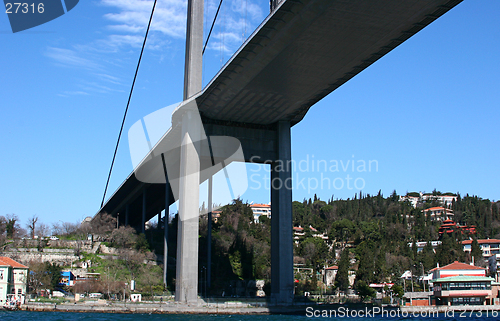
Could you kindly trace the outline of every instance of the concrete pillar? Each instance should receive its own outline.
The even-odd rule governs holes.
[[[197,303],[198,287],[198,258],[199,236],[199,202],[200,162],[198,152],[202,129],[195,117],[197,111],[191,110],[187,110],[184,114],[182,120],[182,142],[181,149],[179,191],[179,214],[177,248],[177,264],[175,301],[185,303]]]
[[[271,298],[272,302],[281,305],[288,305],[292,303],[293,299],[294,286],[293,263],[293,246],[292,231],[293,227],[292,214],[292,189],[291,144],[290,121],[279,121],[277,128],[277,160],[271,164]]]
[[[167,279],[168,257],[168,231],[169,211],[169,207],[171,202],[170,195],[170,186],[166,170],[166,167],[164,168],[165,172],[166,181],[165,192],[165,203],[164,226],[164,254],[163,259],[164,263],[163,278],[163,282],[166,288],[167,284]]]
[[[207,234],[207,281],[206,279],[207,285],[206,285],[209,289],[211,286],[211,255],[212,233],[212,204],[213,202],[212,197],[213,179],[211,176],[208,181],[208,211]]]
[[[142,208],[141,225],[141,232],[144,233],[145,233],[146,214],[146,199],[147,197],[146,192],[146,188],[144,188],[143,191]]]
[[[179,220],[178,225],[176,282],[175,301],[185,303],[197,303],[198,287],[198,268],[199,204],[200,162],[198,152],[203,129],[199,121],[198,110],[191,110],[187,109],[182,116],[182,123],[179,190]],[[185,67],[184,90],[183,96],[185,100],[202,90],[202,58],[203,36],[203,19],[204,11],[203,0],[188,0]]]
[[[203,0],[188,0],[187,27],[187,33],[185,59],[185,67],[184,88],[183,99],[185,100],[202,90],[202,61],[203,39],[203,25],[204,5]]]

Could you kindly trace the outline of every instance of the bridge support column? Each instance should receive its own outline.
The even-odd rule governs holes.
[[[292,214],[292,178],[291,155],[291,144],[290,121],[279,121],[277,128],[277,160],[271,164],[271,275],[271,298],[272,302],[280,305],[288,305],[292,303],[293,299],[294,286],[293,263],[293,246],[292,231],[293,227]]]
[[[198,110],[187,110],[182,117],[182,140],[180,160],[179,201],[179,214],[177,248],[177,261],[176,284],[175,300],[179,302],[192,304],[197,303],[198,287],[198,263],[199,233],[199,204],[200,162],[198,154],[202,127],[197,121],[196,114]]]
[[[167,280],[168,258],[168,231],[169,225],[168,227],[169,217],[169,207],[171,202],[170,197],[170,186],[167,175],[166,174],[165,208],[164,221],[163,225],[164,231],[164,253],[163,260],[164,264],[163,277],[163,282],[165,286],[166,289],[167,286]],[[158,224],[162,223],[160,222],[160,220]]]
[[[210,288],[211,286],[211,266],[212,258],[211,254],[212,236],[212,209],[213,209],[212,205],[213,201],[212,197],[213,179],[211,176],[208,181],[208,211],[207,234],[207,270],[206,274],[207,278],[206,283],[206,287]]]

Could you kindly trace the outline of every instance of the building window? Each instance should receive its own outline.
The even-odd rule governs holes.
[[[18,295],[21,295],[22,293],[22,289],[18,289]]]
[[[4,270],[0,271],[0,280],[3,280],[3,271]]]

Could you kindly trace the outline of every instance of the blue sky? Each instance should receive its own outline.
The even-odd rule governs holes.
[[[465,1],[311,108],[304,120],[292,129],[292,154],[295,162],[316,160],[339,164],[339,172],[320,170],[297,171],[294,175],[304,185],[294,185],[294,200],[300,200],[318,195],[323,199],[352,197],[358,190],[354,183],[366,193],[375,194],[380,188],[386,196],[396,189],[398,193],[438,190],[473,194],[493,200],[498,200],[500,94],[500,25],[497,21],[500,14],[500,2],[496,0]],[[24,226],[29,216],[38,215],[43,222],[77,221],[96,212],[99,207],[117,136],[153,1],[125,0],[90,0],[80,2],[72,11],[50,22],[32,29],[12,34],[6,14],[0,14],[0,82],[0,140],[1,154],[0,215],[17,214]],[[139,73],[108,194],[113,192],[132,170],[126,133],[131,125],[148,114],[182,99],[186,0],[159,0],[150,35]],[[204,85],[208,82],[268,13],[269,1],[246,1],[226,0],[204,58]],[[269,202],[269,192],[263,187],[266,169],[248,165],[250,184],[242,199],[257,202]],[[218,2],[206,0],[207,32]],[[325,177],[336,182],[336,186],[314,186]],[[361,171],[356,167],[364,161],[373,165],[371,170]],[[353,161],[357,164],[354,170],[345,166]]]

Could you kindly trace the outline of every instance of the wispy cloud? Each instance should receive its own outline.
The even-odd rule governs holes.
[[[125,64],[130,64],[129,56],[120,55],[140,48],[144,40],[144,35],[147,27],[153,4],[153,0],[97,0],[97,5],[110,8],[109,13],[102,15],[106,23],[102,30],[103,34],[101,38],[88,43],[73,44],[70,48],[47,47],[45,55],[53,60],[56,65],[68,68],[77,68],[89,71],[93,81],[78,84],[78,90],[64,92],[60,95],[68,95],[117,92],[125,90],[125,81],[116,76],[118,70]],[[253,3],[249,0],[224,0],[219,16],[207,48],[214,53],[220,53],[222,62],[227,60],[238,48],[265,17],[265,13],[259,4]],[[185,36],[187,0],[160,0],[157,4],[149,35],[146,49],[153,53],[160,60],[169,55],[169,48],[176,41],[182,40]],[[220,0],[205,0],[205,37],[212,22]],[[171,52],[180,52],[176,50]]]
[[[102,69],[102,66],[94,61],[83,57],[79,53],[79,52],[71,49],[48,47],[45,55],[55,60],[55,63],[61,66],[68,67],[73,67],[82,68],[90,70],[98,70]]]
[[[59,94],[58,95],[58,96],[65,97],[73,96],[78,95],[89,95],[89,93],[82,91],[64,91],[63,93]]]
[[[154,2],[150,0],[101,0],[100,4],[104,6],[108,6],[117,10],[117,12],[104,15],[104,18],[112,23],[107,27],[111,30],[126,33],[144,35],[149,19],[151,11]],[[187,2],[183,0],[168,0],[166,1],[158,1],[151,27],[151,32],[159,32],[167,36],[175,38],[183,38],[185,33],[186,23],[186,14]]]

